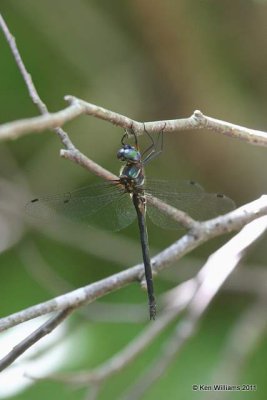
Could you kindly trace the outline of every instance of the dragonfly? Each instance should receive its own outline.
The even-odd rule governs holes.
[[[168,229],[182,229],[181,225],[148,201],[148,197],[155,197],[176,208],[187,213],[192,217],[199,220],[211,218],[230,211],[235,208],[235,203],[225,195],[214,193],[207,193],[202,186],[192,180],[173,182],[162,180],[145,178],[145,165],[161,153],[163,146],[163,130],[159,133],[155,142],[152,136],[144,129],[152,143],[141,154],[136,133],[132,130],[126,130],[121,140],[121,147],[117,152],[117,158],[123,163],[117,180],[89,185],[64,194],[51,195],[33,199],[26,206],[26,212],[32,216],[46,220],[61,215],[75,220],[79,219],[90,225],[95,225],[115,231],[125,228],[131,224],[137,216],[147,290],[150,321],[156,318],[156,303],[154,291],[152,268],[150,254],[146,218],[146,213],[155,225]],[[125,142],[131,133],[134,138],[134,145]]]

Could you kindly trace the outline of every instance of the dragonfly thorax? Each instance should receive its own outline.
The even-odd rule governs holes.
[[[133,188],[137,186],[142,186],[144,183],[144,176],[143,169],[141,164],[126,164],[121,168],[119,177],[122,184],[126,186],[132,186]]]

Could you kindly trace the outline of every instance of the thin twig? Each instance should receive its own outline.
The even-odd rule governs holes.
[[[43,337],[51,332],[74,310],[70,307],[61,311],[39,327],[38,329],[33,332],[22,341],[18,344],[4,357],[0,361],[0,371],[2,371],[10,365],[20,356],[28,349],[32,346]]]
[[[20,72],[25,82],[30,96],[33,102],[38,108],[41,114],[48,113],[48,109],[39,96],[34,84],[31,76],[27,71],[24,64],[21,56],[18,50],[14,36],[10,32],[1,14],[0,15],[0,26],[5,36]]]
[[[95,175],[104,179],[108,181],[118,181],[118,177],[96,163],[92,160],[87,157],[82,153],[76,149],[74,150],[67,150],[61,149],[60,154],[62,157],[74,162],[89,171],[94,173]]]
[[[139,122],[132,119],[128,117],[113,111],[104,108],[88,102],[71,95],[67,95],[63,98],[71,105],[78,105],[84,110],[84,114],[96,117],[97,118],[111,123],[124,129],[133,129],[137,134],[144,133],[144,126],[143,122]],[[164,125],[162,124],[157,132],[163,129]]]
[[[17,47],[15,39],[9,30],[1,14],[0,15],[0,26],[5,36],[20,72],[24,80],[30,96],[34,104],[35,104],[42,115],[46,115],[48,118],[35,121],[30,122],[32,128],[35,127],[37,132],[51,127],[57,134],[66,148],[70,150],[75,148],[69,139],[68,134],[59,127],[62,123],[62,117],[64,122],[68,122],[68,119],[72,119],[79,115],[81,110],[77,107],[68,108],[68,113],[64,112],[57,113],[58,115],[51,118],[47,107],[40,97],[33,82],[31,75],[28,72]],[[13,131],[11,126],[11,131],[9,124],[5,124],[3,131],[3,140],[7,134],[7,136],[12,139],[16,138],[16,132]],[[19,136],[28,132],[26,120],[22,120],[25,121],[19,128],[19,123],[15,125],[19,129],[17,133]],[[54,125],[46,127],[47,120]],[[9,136],[7,132],[11,132],[11,136]],[[43,128],[39,128],[41,124]]]
[[[251,129],[227,122],[216,119],[206,116],[199,110],[195,110],[191,117],[171,120],[166,120],[149,122],[145,122],[146,131],[150,133],[164,131],[163,133],[183,130],[187,130],[207,128],[216,132],[222,134],[245,141],[251,144],[267,147],[267,132]],[[85,113],[110,122],[125,129],[132,128],[138,134],[144,134],[144,123],[132,120],[122,115],[84,101],[73,96],[68,95],[64,98],[71,104],[75,104],[79,103],[85,109]]]
[[[70,106],[63,110],[55,113],[46,114],[46,118],[38,117],[29,118],[7,123],[0,126],[0,140],[9,139],[13,139],[31,132],[40,132],[46,129],[51,129],[60,126],[82,114],[90,115],[107,121],[122,128],[132,128],[138,134],[144,134],[144,123],[136,121],[130,118],[79,99],[69,96],[64,97],[70,102]],[[166,120],[149,122],[145,122],[146,129],[149,133],[158,132],[164,129],[164,133],[183,130],[204,129],[208,129],[218,133],[242,140],[250,144],[267,147],[267,132],[251,129],[212,118],[204,115],[197,109],[190,117],[172,120]],[[65,147],[70,149],[69,144]]]
[[[35,117],[19,120],[13,122],[2,124],[0,127],[0,139],[15,139],[29,133],[34,132],[39,132],[43,131],[47,129],[51,129],[62,125],[66,122],[75,118],[83,113],[83,111],[80,106],[76,104],[68,107],[58,112],[54,113],[50,113]]]

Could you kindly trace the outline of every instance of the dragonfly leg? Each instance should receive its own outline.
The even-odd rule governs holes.
[[[138,148],[138,142],[136,133],[133,128],[133,124],[131,124],[131,127],[124,130],[124,134],[121,140],[122,147],[123,146],[127,145],[126,144],[124,140],[125,138],[129,138],[129,133],[134,136],[135,146],[137,150]]]
[[[152,142],[150,146],[143,152],[142,156],[143,160],[143,164],[145,164],[149,162],[153,159],[157,157],[163,150],[163,134],[166,124],[166,122],[160,132],[159,130],[157,137],[155,142],[150,133],[146,130],[145,126],[145,122],[144,125],[144,130],[151,141]]]

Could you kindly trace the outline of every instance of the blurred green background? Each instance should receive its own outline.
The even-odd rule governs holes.
[[[48,0],[43,2],[32,0],[0,0],[0,10],[15,38],[23,59],[41,97],[51,112],[65,107],[64,95],[70,94],[141,121],[179,118],[189,116],[197,109],[210,116],[252,128],[266,131],[267,121],[267,5],[265,1],[172,0],[162,1]],[[32,196],[67,191],[98,180],[76,165],[59,157],[60,143],[56,135],[48,131],[40,134],[32,134],[11,142],[0,143],[0,191],[1,195],[0,224],[0,271],[1,317],[50,298],[56,294],[93,282],[142,261],[136,225],[116,234],[75,226],[71,230],[51,224],[34,228],[25,223],[23,206]],[[147,176],[166,179],[195,179],[211,192],[223,192],[241,205],[258,197],[266,191],[266,149],[206,131],[186,131],[166,134],[163,154],[147,167]],[[71,371],[95,367],[124,346],[146,326],[146,296],[136,284],[108,296],[83,310],[86,314],[77,314],[72,317],[52,347],[69,338],[69,342],[57,358],[55,369]],[[182,399],[187,400],[205,398],[202,393],[192,391],[192,383],[209,383],[222,359],[231,333],[241,317],[257,300],[257,293],[252,289],[250,294],[245,290],[222,291],[207,313],[195,337],[186,344],[174,363],[156,384],[144,395],[144,399]],[[123,131],[107,123],[90,117],[83,116],[64,126],[75,145],[96,162],[115,173],[119,170],[116,154]],[[37,115],[2,32],[0,38],[0,123]],[[161,345],[171,332],[168,328],[138,359],[106,383],[99,399],[117,399],[145,370],[149,363],[160,353]],[[263,330],[256,344],[249,353],[235,382],[258,384],[258,391],[246,393],[246,399],[267,399],[266,371],[267,341]],[[202,246],[156,279],[157,296],[194,274],[203,265],[205,257],[229,238],[223,237]],[[50,396],[65,399],[84,399],[85,389],[73,390],[65,385],[48,382],[39,382],[9,396],[14,399],[46,399]],[[237,271],[242,286],[242,267],[252,270],[256,282],[266,278],[265,269],[267,254],[265,240],[260,240]],[[177,239],[177,233],[162,231],[149,224],[151,252],[155,254]],[[27,368],[22,363],[22,370],[15,371],[9,385],[13,386]],[[242,399],[244,392],[237,392],[221,398]],[[43,362],[47,365],[54,363],[52,355]],[[2,373],[3,382],[8,382],[8,376]],[[47,370],[43,363],[39,372]]]

